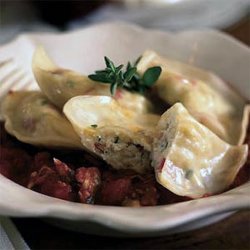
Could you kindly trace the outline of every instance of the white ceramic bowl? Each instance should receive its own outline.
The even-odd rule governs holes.
[[[42,44],[59,65],[76,70],[83,73],[89,73],[96,69],[103,67],[103,55],[113,58],[116,63],[122,63],[137,58],[145,49],[153,49],[163,55],[213,71],[225,80],[230,82],[241,94],[250,100],[250,77],[249,73],[250,63],[250,53],[247,47],[234,39],[220,32],[211,30],[201,31],[189,31],[178,33],[168,33],[142,29],[136,26],[121,23],[113,25],[109,23],[90,27],[70,33],[56,34],[29,34],[20,36],[14,41],[0,48],[0,61],[10,57],[14,58],[14,63],[25,69],[28,75],[33,79],[31,71],[31,59],[34,49],[38,44]],[[222,194],[206,198],[170,205],[151,207],[135,208],[89,205],[69,202],[45,196],[20,186],[0,175],[0,215],[23,217],[42,217],[57,225],[79,231],[103,235],[130,236],[153,236],[189,230],[210,224],[221,219],[238,210],[250,208],[250,182]],[[28,88],[33,89],[37,88],[34,81]],[[0,84],[0,93],[4,90]]]

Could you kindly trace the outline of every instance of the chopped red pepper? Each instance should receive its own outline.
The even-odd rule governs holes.
[[[105,149],[105,145],[100,143],[95,143],[94,145],[97,150],[98,151],[100,151],[98,152],[103,154]]]
[[[158,169],[160,173],[161,172],[164,166],[166,160],[167,159],[163,158],[160,163],[157,169],[157,171]]]

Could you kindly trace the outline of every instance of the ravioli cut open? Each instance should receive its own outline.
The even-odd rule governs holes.
[[[162,72],[157,82],[153,88],[159,97],[166,102],[171,105],[175,104],[177,102],[181,102],[196,119],[198,121],[203,124],[215,133],[222,139],[231,144],[235,145],[243,143],[245,137],[248,124],[248,118],[250,109],[249,105],[246,105],[246,101],[231,89],[228,84],[227,84],[218,77],[210,72],[199,69],[183,63],[170,60],[162,57],[153,51],[146,51],[143,55],[137,66],[139,72],[142,74],[150,67],[157,66],[162,66]]]
[[[33,56],[32,65],[33,72],[37,82],[41,90],[47,97],[51,102],[61,109],[63,106],[70,98],[81,95],[99,95],[110,96],[110,85],[96,82],[89,79],[88,77],[71,70],[65,69],[59,67],[51,60],[42,47],[38,47],[35,52]],[[152,105],[150,101],[144,96],[139,94],[133,93],[123,89],[118,89],[114,98],[124,107],[130,109],[135,110],[139,113],[146,113],[152,109]]]
[[[248,146],[246,145],[234,146],[230,145],[222,140],[206,127],[198,122],[192,117],[181,103],[177,103],[163,114],[156,128],[157,134],[154,140],[152,155],[152,164],[154,168],[157,181],[162,185],[177,195],[195,198],[216,194],[224,191],[232,184],[239,170],[245,162],[247,158]]]
[[[117,169],[131,169],[141,173],[148,171],[150,168],[150,154],[153,138],[154,129],[159,119],[159,116],[150,114],[141,115],[128,109],[123,108],[117,101],[110,97],[106,96],[80,96],[70,99],[64,106],[63,111],[75,129],[75,130],[80,137],[83,145],[86,148],[91,152],[99,156],[114,168]]]
[[[23,142],[38,146],[42,146],[50,148],[64,148],[83,149],[82,145],[78,136],[75,132],[72,126],[66,118],[41,92],[35,91],[18,91],[14,92],[10,92],[3,101],[2,111],[5,121],[5,127],[8,133],[14,136],[19,140]]]

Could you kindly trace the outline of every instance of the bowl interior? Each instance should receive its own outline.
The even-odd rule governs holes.
[[[58,34],[28,34],[20,36],[9,44],[0,47],[0,61],[9,58],[14,58],[15,63],[24,69],[33,80],[30,89],[38,89],[31,71],[31,62],[33,51],[37,45],[43,45],[51,56],[59,65],[76,70],[84,74],[90,73],[99,68],[103,68],[103,56],[105,55],[111,58],[117,63],[122,63],[136,59],[145,49],[152,49],[167,57],[194,65],[214,72],[226,81],[230,82],[243,96],[250,100],[250,90],[249,86],[250,78],[249,72],[250,64],[250,54],[248,48],[234,39],[220,32],[211,30],[203,31],[189,31],[178,33],[168,33],[144,29],[128,24],[113,24],[107,23],[68,33]],[[213,215],[250,207],[249,192],[250,182],[242,186],[217,196],[171,205],[136,209],[115,207],[92,206],[67,202],[45,196],[24,188],[8,180],[0,175],[0,214],[11,216],[35,216],[50,217],[75,221],[95,223],[117,231],[129,233],[159,234],[168,230],[196,221],[203,220]]]

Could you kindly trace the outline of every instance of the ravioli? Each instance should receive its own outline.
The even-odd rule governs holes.
[[[110,96],[110,85],[107,84],[97,83],[91,80],[86,76],[80,74],[71,70],[60,68],[52,62],[42,47],[38,47],[35,52],[33,56],[32,67],[34,75],[39,86],[42,92],[46,95],[49,100],[59,108],[62,109],[63,105],[71,98],[75,96],[84,95],[99,95]],[[139,94],[133,93],[123,89],[118,89],[114,98],[117,100],[120,105],[126,108],[135,110],[139,113],[146,113],[152,109],[152,105],[150,101],[144,96]]]
[[[141,173],[147,172],[150,168],[150,153],[153,140],[154,129],[159,119],[159,115],[147,114],[139,114],[131,110],[122,107],[117,101],[110,97],[106,96],[78,96],[69,100],[64,106],[63,111],[75,129],[75,130],[80,137],[83,145],[86,148],[91,152],[99,156],[114,168],[117,169],[131,169]]]
[[[10,92],[3,101],[2,111],[5,121],[5,127],[7,131],[21,141],[29,144],[51,148],[62,148],[83,149],[82,145],[78,136],[75,132],[72,126],[63,114],[52,104],[49,101],[41,92],[35,91],[18,91],[16,92]]]
[[[222,139],[231,144],[235,145],[243,143],[246,133],[248,122],[248,117],[250,109],[246,104],[245,100],[235,93],[231,88],[215,75],[209,72],[178,62],[161,57],[153,51],[146,51],[139,62],[137,67],[139,72],[142,74],[147,68],[158,65],[162,67],[162,72],[157,82],[154,86],[154,90],[160,98],[169,104],[172,105],[180,101],[196,119],[198,121],[203,124],[215,133]]]
[[[187,196],[193,198],[198,198],[203,196],[216,194],[226,190],[234,180],[239,170],[247,160],[248,146],[246,145],[233,146],[223,141],[206,127],[195,120],[181,103],[177,103],[163,114],[157,126],[157,134],[154,140],[152,155],[152,165],[154,168],[157,181],[166,188],[178,195],[183,196]]]

